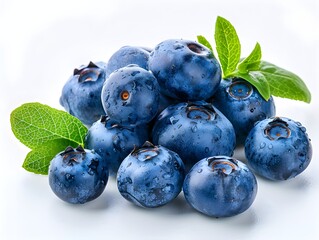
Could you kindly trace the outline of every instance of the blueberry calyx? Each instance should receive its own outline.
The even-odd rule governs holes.
[[[91,61],[90,61],[88,65],[86,66],[82,66],[79,68],[75,68],[73,74],[74,75],[79,75],[83,69],[88,68],[99,68],[99,66]]]
[[[191,51],[197,54],[200,54],[207,53],[207,51],[205,51],[205,49],[199,45],[194,43],[188,43],[187,46]]]
[[[269,122],[265,128],[264,132],[267,137],[271,140],[277,140],[281,138],[289,138],[291,133],[291,131],[287,122],[286,122],[282,119],[278,117],[277,117],[272,120],[274,121]]]
[[[127,90],[123,90],[120,94],[121,99],[124,101],[128,100],[130,96],[130,94]]]
[[[231,84],[226,90],[231,97],[238,100],[243,100],[249,98],[253,92],[253,89],[251,85],[245,81],[240,80],[236,80],[231,83]]]
[[[204,104],[199,106],[195,104],[191,103],[188,103],[186,110],[187,114],[187,118],[192,119],[200,119],[211,120],[213,116],[214,120],[216,116],[216,113],[213,107],[207,104],[207,105]]]
[[[139,160],[144,161],[149,160],[158,155],[159,155],[159,148],[150,142],[148,141],[147,141],[141,146],[143,147],[139,147],[139,148],[135,146],[135,147],[131,154],[133,156],[137,156]]]
[[[81,154],[83,157],[86,153],[82,146],[79,145],[75,150],[73,147],[69,146],[59,155],[63,157],[63,161],[65,161],[68,165],[73,166],[73,164],[78,163],[78,159],[74,156],[77,154]]]
[[[208,164],[208,166],[210,166],[213,172],[218,172],[218,173],[226,176],[230,174],[238,169],[237,160],[233,158],[224,156],[213,156],[215,157],[211,157],[207,158]]]

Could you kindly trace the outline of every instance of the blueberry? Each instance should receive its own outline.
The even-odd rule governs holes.
[[[264,100],[255,87],[254,87],[248,82],[242,79],[238,78],[234,78],[232,79],[223,79],[217,91],[214,96],[212,101],[213,105],[217,107],[229,120],[233,125],[236,135],[236,141],[238,145],[243,145],[247,136],[249,132],[253,127],[255,123],[261,120],[271,117],[275,115],[275,105],[272,96],[268,101]]]
[[[142,68],[148,70],[148,61],[150,52],[151,51],[147,48],[132,46],[123,46],[112,55],[109,60],[106,67],[106,73],[108,77],[113,71],[131,64],[135,64]]]
[[[85,140],[85,147],[88,149],[92,149],[102,157],[102,159],[106,161],[109,167],[110,175],[115,176],[120,164],[123,160],[134,148],[134,146],[142,146],[144,142],[148,140],[148,130],[145,126],[127,127],[122,126],[108,117],[102,115],[101,119],[94,123],[88,130]]]
[[[312,146],[305,129],[300,123],[284,117],[275,117],[260,121],[251,131],[248,136],[245,143],[245,152],[248,164],[256,173],[268,179],[275,180],[286,180],[294,177],[298,175],[306,169],[310,162],[312,157]]]
[[[80,147],[76,148],[68,147],[66,150],[56,155],[51,161],[49,169],[49,184],[54,193],[61,199],[69,203],[78,204],[82,204],[95,199],[101,195],[104,190],[108,180],[108,168],[106,162],[102,160],[100,156],[93,151],[87,150]]]
[[[222,156],[216,156],[203,159],[195,164],[185,178],[183,186],[183,190],[186,201],[196,210],[206,215],[214,217],[227,217],[236,215],[241,213],[248,209],[252,204],[255,198],[257,191],[257,182],[253,173],[249,170],[245,164],[233,158]]]
[[[73,74],[64,85],[60,99],[60,104],[64,107],[67,112],[81,120],[85,125],[89,126],[99,119],[101,115],[106,115],[102,105],[101,100],[101,92],[105,78],[105,63],[99,62],[95,63],[91,62],[87,65],[84,65],[79,68],[75,69]]]
[[[177,154],[162,146],[155,146],[148,142],[146,142],[141,148],[137,148],[129,155],[125,158],[121,164],[117,174],[117,183],[118,189],[122,196],[129,201],[139,206],[149,208],[159,207],[168,203],[175,199],[181,191],[183,182],[185,175],[183,162]]]
[[[102,104],[108,116],[122,125],[128,126],[129,125],[136,125],[148,123],[154,118],[158,111],[159,103],[159,87],[156,79],[151,72],[135,65],[129,65],[119,69],[112,73],[106,81],[102,90]]]
[[[205,100],[213,96],[221,80],[221,70],[218,62],[209,49],[202,45],[193,41],[187,40],[180,40],[170,39],[159,43],[151,53],[149,60],[149,68],[157,79],[161,88],[161,91],[168,96],[185,101]]]
[[[157,118],[152,131],[152,141],[156,144],[164,146],[177,153],[183,160],[187,171],[198,161],[203,158],[216,155],[232,155],[235,147],[235,134],[233,126],[225,116],[211,104],[203,101],[181,103],[169,106]]]

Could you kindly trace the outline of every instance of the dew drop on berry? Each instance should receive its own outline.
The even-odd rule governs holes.
[[[177,123],[179,120],[180,119],[178,119],[173,116],[174,117],[170,117],[170,119],[169,119],[171,124],[173,125]]]
[[[194,133],[197,132],[198,129],[196,124],[191,127],[191,131]]]
[[[261,142],[260,145],[260,149],[263,149],[266,145],[266,143],[265,142]]]

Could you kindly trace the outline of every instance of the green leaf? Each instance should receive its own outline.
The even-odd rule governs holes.
[[[198,35],[197,38],[198,42],[206,47],[211,50],[212,54],[213,53],[213,49],[211,45],[207,39],[203,36],[202,35]]]
[[[267,100],[271,97],[270,88],[267,80],[263,74],[261,72],[257,71],[250,71],[247,73],[243,73],[237,72],[236,77],[239,77],[244,79],[253,85],[258,91],[262,97],[266,100]]]
[[[33,149],[45,145],[47,142],[59,139],[64,139],[82,146],[84,146],[84,140],[87,129],[79,120],[66,112],[49,107],[49,106],[38,103],[26,103],[14,110],[11,114],[10,118],[12,130],[17,139],[18,139],[29,148]]]
[[[215,37],[216,47],[218,55],[219,60],[221,64],[223,72],[223,77],[225,78],[231,75],[235,70],[240,59],[241,47],[239,39],[235,29],[229,21],[219,16],[218,16],[216,21],[215,30]]]
[[[301,78],[295,74],[291,72],[272,64],[265,61],[261,61],[260,66],[260,71],[264,76],[268,82],[271,94],[278,97],[286,98],[303,101],[309,103],[310,103],[311,99],[311,94],[309,90]]]
[[[258,70],[259,68],[260,62],[262,55],[261,48],[259,43],[256,43],[256,44],[253,50],[248,57],[245,58],[239,63],[237,69],[238,67],[239,72],[244,73],[249,72],[247,71]]]
[[[58,153],[64,151],[67,146],[77,147],[78,146],[74,143],[67,140],[62,139],[58,139],[50,142],[48,142],[44,145],[37,148],[33,150],[28,153],[24,162],[22,166],[24,169],[30,172],[37,174],[47,175],[50,162]]]

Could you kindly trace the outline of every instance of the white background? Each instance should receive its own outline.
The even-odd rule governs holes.
[[[318,117],[317,113],[319,104],[317,95],[319,77],[318,46],[319,41],[318,0],[269,0],[265,1],[247,0],[230,1],[226,0],[156,1],[124,0],[112,1],[102,0],[98,1],[66,0],[41,1],[31,0],[0,0],[0,109],[1,113],[0,136],[0,239],[131,239],[290,239],[315,239],[319,234],[319,200]],[[87,205],[75,206],[60,201],[50,190],[46,176],[35,175],[24,170],[21,166],[28,151],[13,135],[10,129],[9,115],[12,110],[26,102],[39,102],[61,109],[58,101],[62,87],[75,68],[90,61],[107,61],[111,54],[123,45],[136,45],[153,47],[162,40],[173,38],[195,39],[197,34],[202,34],[212,41],[215,21],[218,15],[225,17],[234,25],[241,40],[243,56],[247,55],[253,48],[257,40],[263,49],[263,59],[292,71],[300,76],[312,91],[313,98],[311,104],[275,98],[277,106],[277,115],[289,117],[301,122],[307,129],[312,141],[314,152],[312,162],[303,174],[292,180],[281,182],[271,182],[258,178],[259,188],[256,200],[249,210],[238,216],[224,219],[217,219],[206,217],[192,210],[185,202],[182,195],[169,205],[156,209],[142,209],[134,206],[123,199],[117,191],[114,179],[110,179],[107,188],[101,197]],[[243,160],[243,154],[239,151],[238,157]]]

